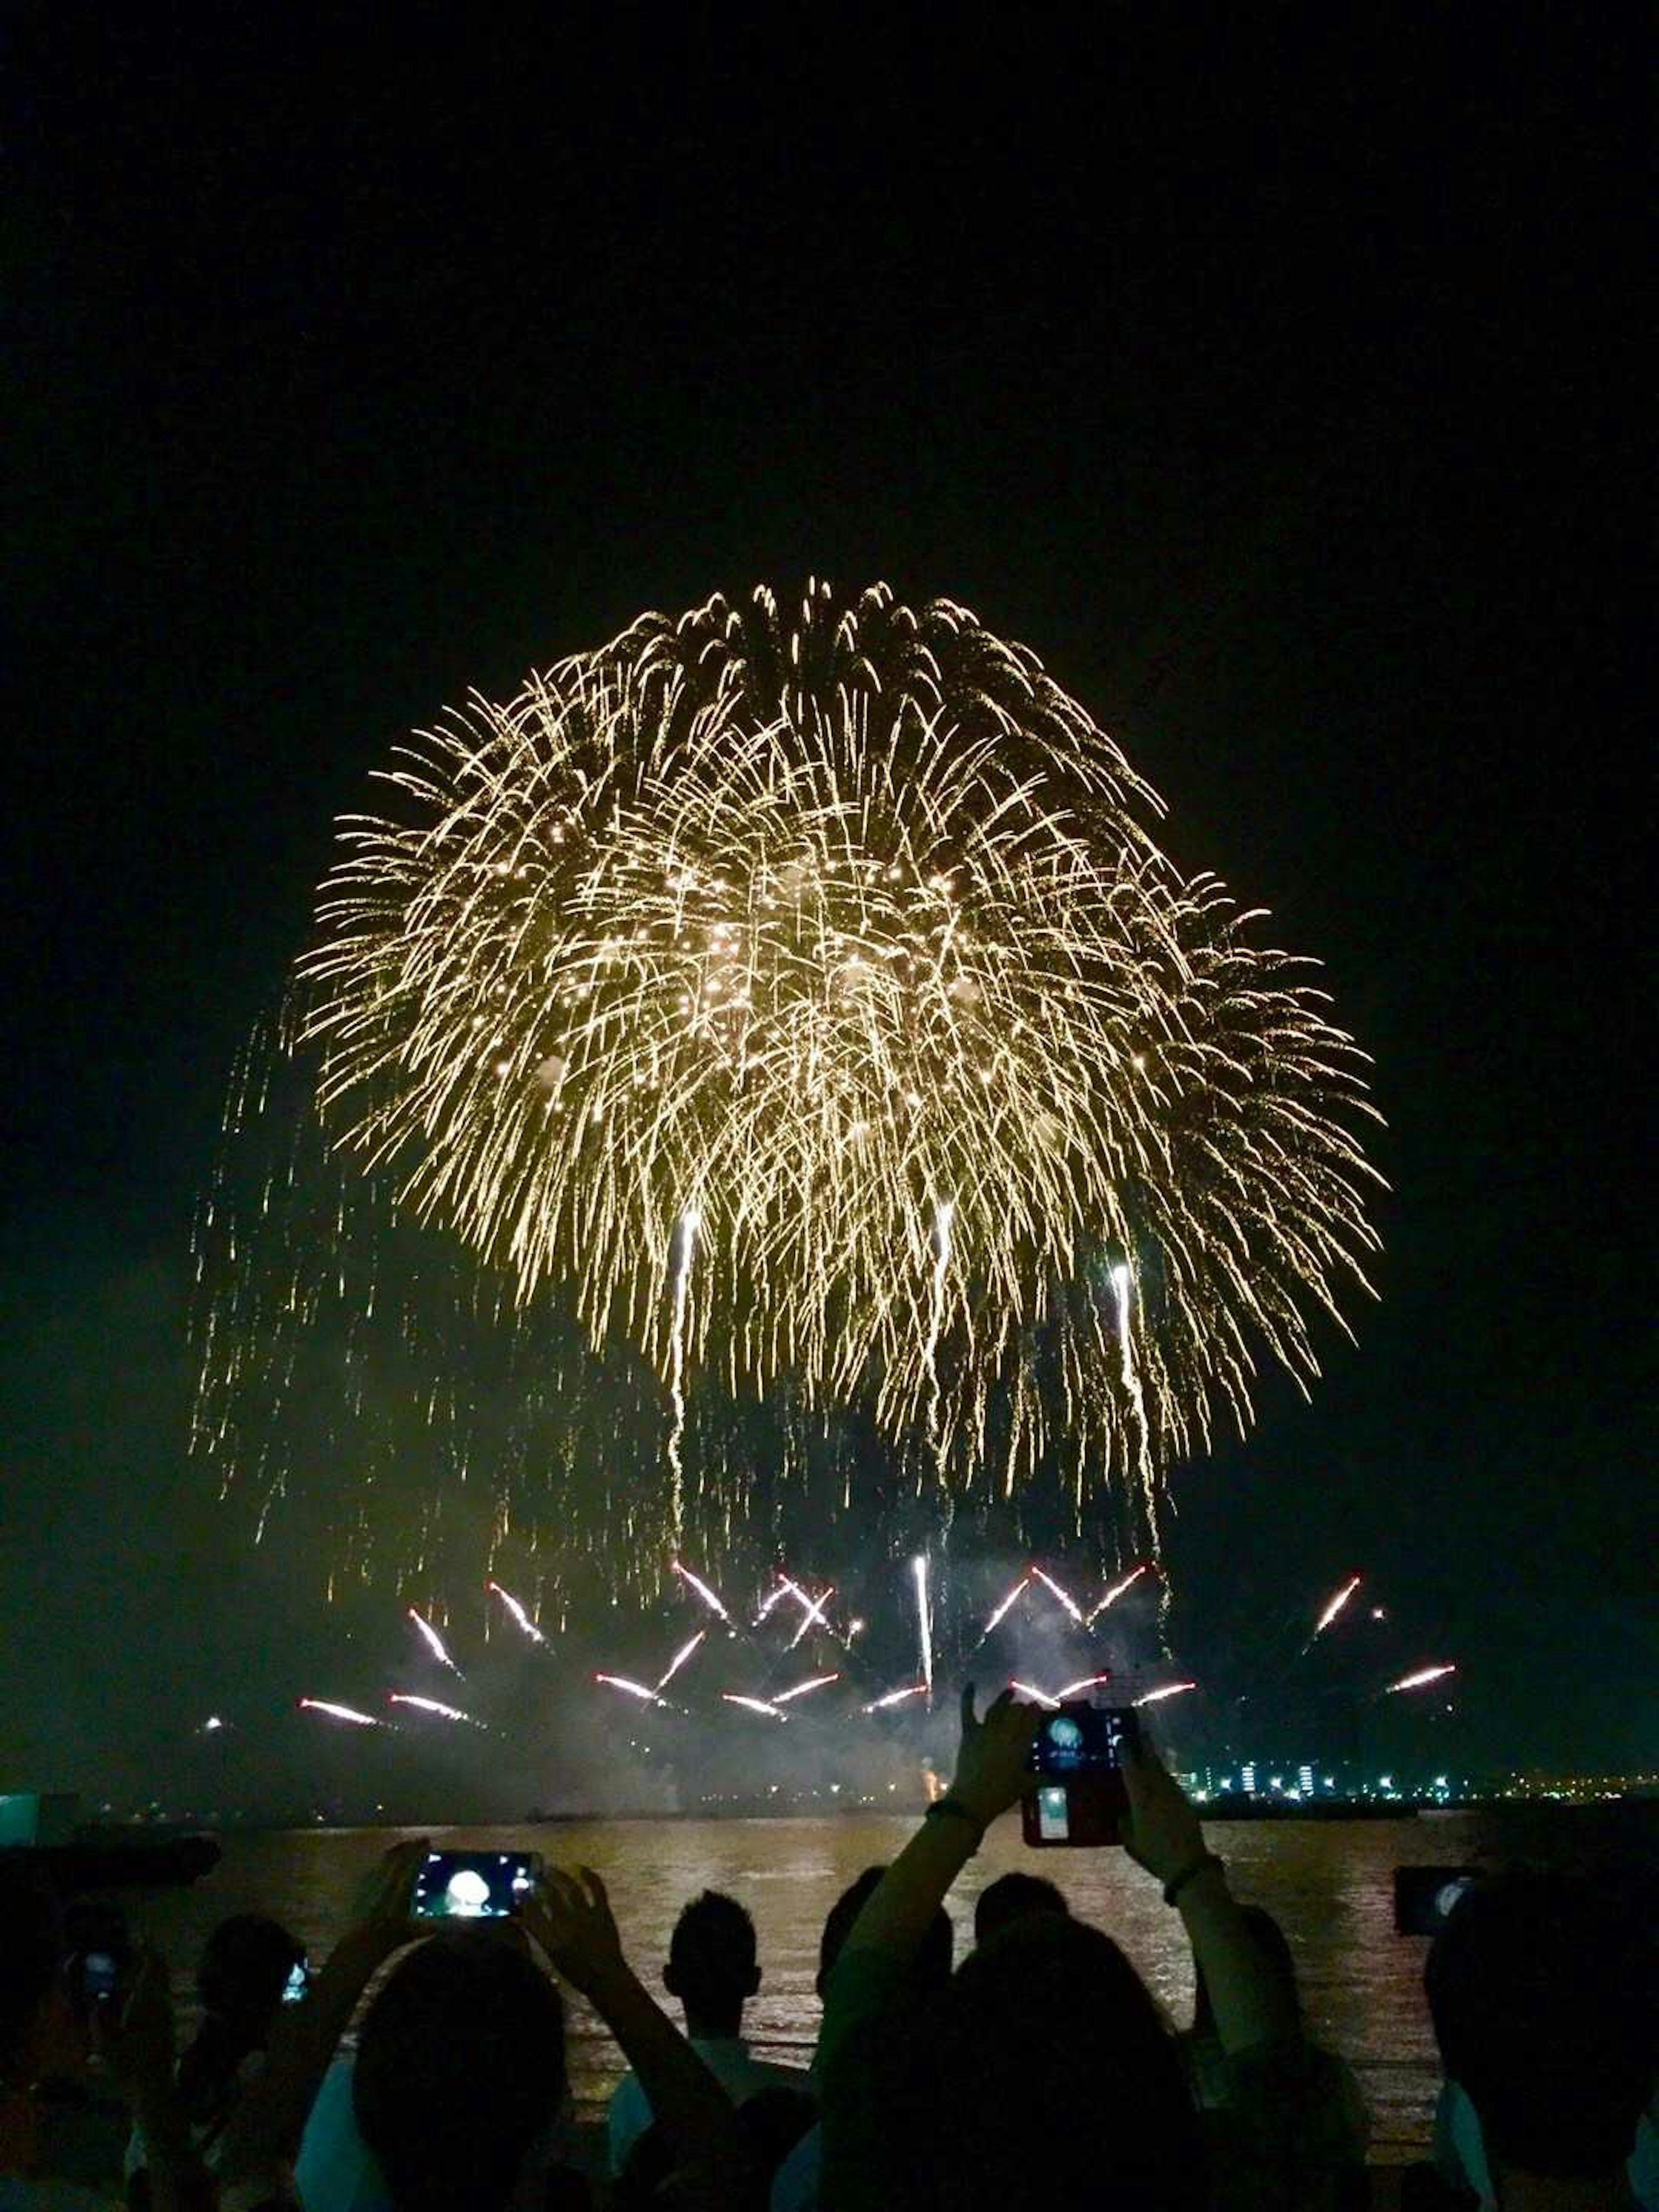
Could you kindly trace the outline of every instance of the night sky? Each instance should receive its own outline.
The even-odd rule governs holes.
[[[1320,1596],[1359,1566],[1394,1606],[1409,1658],[1458,1660],[1469,1756],[1592,1767],[1659,1761],[1650,1591],[1653,1280],[1643,1148],[1651,975],[1637,604],[1652,473],[1637,368],[1646,61],[1636,14],[1382,12],[1362,39],[1313,9],[1251,9],[1241,44],[1127,32],[1116,9],[1024,28],[1014,14],[679,9],[517,36],[495,11],[398,10],[384,38],[290,9],[17,11],[3,59],[9,993],[0,1781],[172,1780],[182,1734],[213,1706],[274,1705],[341,1653],[312,1561],[246,1547],[185,1455],[186,1244],[232,1057],[303,939],[332,823],[399,736],[473,684],[492,691],[657,608],[817,574],[960,599],[1040,654],[1170,802],[1168,849],[1273,910],[1281,941],[1324,957],[1339,1015],[1376,1056],[1387,1249],[1356,1351],[1326,1332],[1327,1376],[1311,1407],[1271,1382],[1251,1442],[1177,1473],[1171,1568],[1201,1635]]]

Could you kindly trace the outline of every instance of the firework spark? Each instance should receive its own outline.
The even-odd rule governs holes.
[[[666,1669],[656,1684],[655,1689],[658,1693],[670,1683],[695,1654],[705,1639],[708,1633],[707,1630],[699,1630],[674,1656]]]
[[[731,1616],[723,1601],[708,1583],[676,1559],[671,1563],[672,1571],[684,1581],[707,1607],[728,1626],[732,1626]]]
[[[1358,1572],[1334,1594],[1321,1613],[1309,1640],[1310,1644],[1323,1633],[1340,1616],[1360,1586],[1363,1577]]]
[[[979,1640],[981,1644],[999,1626],[1029,1584],[1030,1576],[1029,1571],[1013,1586],[999,1603],[985,1624]]]
[[[1061,1605],[1077,1625],[1084,1626],[1084,1617],[1081,1610],[1067,1592],[1043,1569],[1034,1566],[1031,1571],[1036,1579],[1040,1580]]]
[[[866,1713],[872,1713],[889,1709],[909,1699],[927,1693],[926,1683],[916,1683],[887,1693],[864,1706]]]
[[[824,1610],[836,1591],[831,1585],[816,1600],[810,1600],[804,1591],[799,1592],[803,1608],[802,1618],[787,1648],[793,1651],[815,1625],[824,1627],[828,1626]]]
[[[1137,1707],[1152,1705],[1195,1690],[1198,1686],[1197,1682],[1188,1680],[1162,1686],[1145,1693],[1133,1702]]]
[[[787,1717],[779,1708],[777,1704],[769,1700],[741,1693],[721,1692],[721,1701],[780,1721],[787,1720]]]
[[[1214,878],[1182,878],[1152,839],[1158,803],[1114,744],[1034,659],[947,600],[909,610],[880,586],[850,599],[815,582],[793,613],[769,592],[639,622],[608,647],[560,662],[505,706],[475,699],[390,770],[393,812],[349,821],[301,972],[296,1022],[322,1129],[398,1219],[437,1224],[515,1282],[504,1326],[527,1330],[538,1285],[564,1284],[592,1345],[629,1335],[663,1378],[672,1406],[663,1519],[677,1529],[684,1507],[687,1408],[699,1375],[762,1395],[787,1375],[810,1409],[858,1403],[955,1492],[1017,1497],[1048,1480],[1073,1513],[1118,1512],[1155,1547],[1157,1477],[1206,1443],[1218,1416],[1249,1425],[1251,1376],[1265,1354],[1307,1386],[1319,1370],[1310,1318],[1338,1311],[1377,1241],[1367,1218],[1362,1059],[1288,955],[1265,947]],[[204,1291],[195,1445],[226,1468],[257,1469],[263,1516],[304,1474],[299,1451],[272,1463],[244,1396],[293,1370],[238,1357],[239,1328]],[[198,1263],[251,1296],[232,1221],[208,1210]],[[288,1285],[297,1328],[316,1305]],[[636,1536],[637,1492],[614,1509]]]
[[[628,1695],[647,1704],[655,1704],[660,1702],[654,1690],[631,1679],[604,1672],[596,1673],[593,1679],[596,1682],[617,1688]]]
[[[435,1628],[413,1606],[407,1607],[407,1616],[415,1626],[433,1656],[459,1678],[465,1679],[461,1669],[453,1657]]]
[[[839,1674],[833,1673],[810,1679],[787,1690],[777,1693],[773,1702],[780,1707],[817,1690],[829,1686],[841,1679]]]
[[[1018,1679],[1011,1680],[1010,1686],[1019,1694],[1036,1703],[1051,1709],[1058,1706],[1060,1700],[1056,1695]]]
[[[1443,1663],[1425,1668],[1409,1674],[1387,1686],[1383,1694],[1391,1695],[1419,1689],[1449,1676],[1456,1671],[1455,1663]]]
[[[1144,1562],[1134,1566],[1131,1571],[1107,1590],[1101,1599],[1085,1617],[1085,1626],[1091,1626],[1101,1613],[1111,1608],[1142,1576],[1147,1573],[1149,1568]]]
[[[520,1601],[493,1580],[485,1584],[487,1591],[499,1598],[515,1622],[526,1636],[538,1644],[544,1644],[546,1639]]]
[[[375,1717],[347,1705],[302,1696],[297,1700],[298,1709],[316,1711],[328,1717],[356,1726],[374,1728],[384,1726],[383,1723]]]
[[[1074,1680],[1063,1686],[1054,1693],[1056,1699],[1060,1700],[1073,1697],[1085,1691],[1109,1685],[1112,1679],[1110,1673],[1103,1672]]]
[[[919,1554],[911,1560],[911,1571],[915,1585],[920,1658],[923,1688],[930,1703],[933,1695],[934,1660],[932,1607],[928,1576],[928,1564],[925,1555]]]
[[[475,1726],[479,1725],[471,1715],[440,1701],[416,1694],[392,1692],[388,1694],[388,1704],[411,1708],[451,1721],[468,1723]]]

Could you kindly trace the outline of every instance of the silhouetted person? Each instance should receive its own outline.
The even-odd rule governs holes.
[[[1510,2212],[1595,2212],[1636,2203],[1626,2178],[1639,2124],[1654,2091],[1658,1993],[1652,1939],[1640,1923],[1606,1898],[1565,1874],[1516,1870],[1477,1885],[1459,1903],[1427,1955],[1425,1984],[1444,2070],[1474,2106],[1495,2203]]]
[[[981,1944],[1008,1926],[1036,1912],[1069,1917],[1069,1907],[1062,1893],[1054,1883],[1039,1875],[1016,1871],[1000,1876],[981,1892],[975,1905],[974,1924],[975,1944]]]
[[[744,2008],[761,1984],[756,1933],[751,1917],[738,1900],[718,1892],[706,1891],[684,1906],[673,1930],[663,1976],[664,1985],[682,2004],[688,2040],[737,2105],[769,2087],[803,2087],[800,2075],[752,2058],[742,2033]],[[607,2127],[610,2169],[614,2176],[624,2171],[633,2143],[652,2124],[652,2107],[635,2075],[623,2076],[610,2100]]]
[[[933,1914],[909,1967],[907,1984],[899,1999],[895,2032],[902,2036],[908,2015],[926,2008],[950,1981],[954,1953],[954,1932],[949,1916],[941,1908]],[[834,1969],[858,1917],[888,1870],[878,1863],[866,1868],[839,1896],[826,1917],[821,1935],[815,1988],[822,2002]],[[773,2184],[771,2212],[810,2212],[817,2204],[822,2155],[821,2133],[816,2125],[807,2131],[779,2168]]]
[[[374,1998],[364,2021],[351,2087],[357,2124],[380,2170],[394,2212],[502,2212],[560,2112],[566,2089],[564,2008],[559,1990],[520,1945],[489,1932],[443,1934],[405,1954]]]

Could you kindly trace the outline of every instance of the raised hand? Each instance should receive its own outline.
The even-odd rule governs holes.
[[[355,1897],[351,1921],[354,1929],[401,1942],[413,1932],[410,1926],[416,1881],[429,1851],[429,1838],[410,1838],[391,1846],[361,1880]]]
[[[574,1871],[550,1869],[537,1889],[525,1900],[520,1917],[526,1929],[560,1973],[588,1996],[626,1971],[621,1941],[604,1883],[595,1870],[584,1867]]]
[[[975,1714],[975,1686],[970,1682],[964,1688],[961,1701],[962,1737],[955,1778],[949,1792],[987,1826],[1033,1786],[1029,1758],[1042,1717],[1038,1707],[1017,1700],[1012,1689],[1005,1689],[990,1705],[981,1722]]]
[[[1122,1843],[1136,1862],[1165,1884],[1204,1855],[1206,1848],[1197,1814],[1151,1747],[1142,1742],[1125,1742],[1121,1759],[1129,1802],[1129,1817],[1119,1826]]]

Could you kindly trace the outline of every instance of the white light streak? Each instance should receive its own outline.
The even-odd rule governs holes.
[[[374,1728],[384,1725],[379,1719],[349,1706],[321,1699],[302,1697],[297,1702],[300,1709],[317,1711],[325,1716],[356,1726]]]

